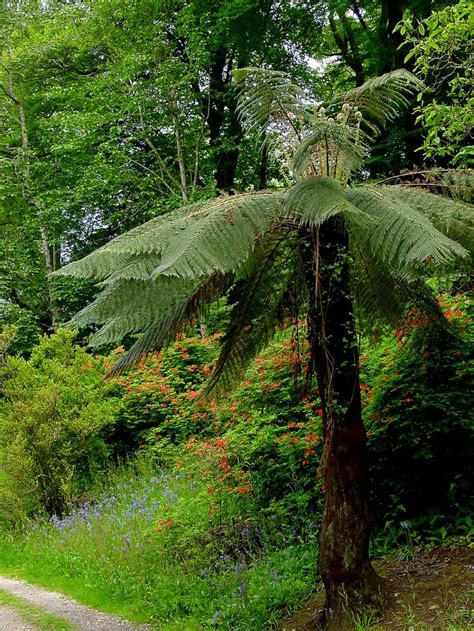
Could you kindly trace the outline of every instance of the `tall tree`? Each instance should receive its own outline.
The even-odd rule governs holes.
[[[126,3],[119,0],[93,0],[72,3],[26,0],[3,5],[0,82],[4,89],[0,91],[0,224],[0,247],[10,263],[0,270],[0,296],[9,309],[13,303],[33,316],[44,331],[68,315],[68,305],[89,294],[91,289],[47,280],[47,272],[60,266],[65,258],[78,258],[125,230],[187,202],[216,195],[214,191],[264,187],[273,166],[244,135],[236,111],[236,93],[231,81],[233,69],[248,63],[266,63],[304,73],[306,66],[301,42],[308,40],[307,13],[287,2],[227,0],[223,2],[148,0]],[[11,236],[17,247],[11,249]]]
[[[117,366],[117,370],[147,351],[161,347],[227,288],[234,285],[235,302],[219,360],[208,388],[228,388],[241,377],[247,364],[272,336],[285,313],[283,307],[287,293],[300,294],[300,302],[307,305],[309,343],[323,409],[324,449],[320,469],[325,491],[325,506],[320,540],[319,567],[326,590],[325,622],[337,629],[348,611],[379,605],[379,582],[368,558],[370,527],[366,442],[361,410],[356,312],[365,319],[399,316],[405,305],[414,301],[436,327],[444,324],[436,302],[422,279],[425,274],[435,274],[439,266],[464,258],[468,251],[451,237],[473,244],[473,226],[465,227],[470,209],[456,202],[394,186],[349,186],[351,173],[362,164],[368,144],[397,113],[420,83],[403,70],[370,81],[328,104],[327,110],[309,102],[308,95],[280,72],[250,69],[240,72],[240,122],[247,129],[277,143],[291,158],[294,181],[288,190],[235,195],[187,206],[136,228],[61,271],[65,275],[105,278],[105,289],[97,300],[76,316],[75,323],[103,323],[92,343],[115,342],[131,331],[143,334]]]

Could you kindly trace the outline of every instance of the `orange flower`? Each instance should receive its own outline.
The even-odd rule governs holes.
[[[219,462],[219,466],[225,473],[229,473],[230,472],[232,468],[228,461],[228,457],[229,456],[225,455],[220,458]]]
[[[207,492],[208,490],[208,493],[212,495],[215,494],[215,488],[213,487],[208,487]]]
[[[310,448],[306,448],[303,452],[304,456],[313,455],[316,453],[314,449]]]
[[[308,434],[305,438],[305,440],[309,443],[314,443],[318,442],[323,439],[322,438],[320,435],[310,434]]]
[[[252,489],[248,486],[244,486],[236,488],[236,492],[240,494],[245,494],[250,493]]]
[[[229,442],[227,439],[220,438],[216,438],[214,441],[214,445],[220,450],[228,446]]]
[[[199,391],[197,390],[189,390],[187,393],[186,397],[188,400],[192,400],[196,399],[199,395]]]
[[[280,382],[274,382],[268,385],[269,390],[270,389],[280,388],[279,387],[283,384]]]
[[[175,520],[170,519],[166,520],[162,518],[159,519],[159,524],[155,529],[156,532],[161,532],[164,528],[168,528],[173,525],[174,521]]]

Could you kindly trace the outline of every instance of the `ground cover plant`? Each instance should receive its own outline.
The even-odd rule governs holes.
[[[155,620],[161,629],[227,628],[232,629],[264,628],[307,595],[315,579],[314,553],[315,531],[300,530],[292,521],[284,523],[279,515],[267,515],[265,519],[256,519],[248,509],[248,498],[233,489],[212,493],[208,490],[218,482],[214,471],[203,472],[203,468],[183,466],[169,473],[160,473],[144,459],[132,466],[122,468],[90,492],[90,499],[61,519],[56,517],[40,521],[27,537],[12,543],[4,541],[0,547],[0,567],[2,572],[9,572],[51,587],[62,589],[88,603],[136,620]]]

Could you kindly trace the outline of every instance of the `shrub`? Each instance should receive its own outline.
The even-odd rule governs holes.
[[[0,488],[0,514],[4,520],[11,520],[17,525],[30,515],[43,510],[50,514],[62,515],[74,492],[78,491],[92,470],[102,466],[108,453],[102,433],[113,424],[115,401],[104,398],[104,371],[101,363],[73,344],[74,333],[63,329],[50,337],[43,337],[28,361],[18,357],[8,357],[3,369],[2,389],[3,399],[0,405],[0,462],[2,473]]]
[[[127,373],[110,383],[108,392],[110,396],[118,398],[120,402],[116,426],[111,441],[116,452],[122,453],[136,449],[143,445],[148,435],[148,430],[153,429],[154,443],[177,445],[194,435],[210,435],[216,432],[215,419],[212,408],[195,405],[195,401],[202,385],[211,372],[213,362],[217,354],[217,334],[209,337],[201,338],[182,337],[166,349],[148,357]],[[119,347],[114,354],[123,352]]]
[[[387,337],[364,365],[363,371],[373,390],[369,389],[366,414],[374,492],[374,504],[382,518],[385,513],[414,516],[425,514],[466,510],[472,481],[472,463],[474,459],[473,405],[472,382],[472,320],[468,314],[468,298],[461,296],[444,297],[439,300],[451,325],[449,332],[417,321],[415,313],[391,336]]]

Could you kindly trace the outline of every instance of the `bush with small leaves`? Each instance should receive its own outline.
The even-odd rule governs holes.
[[[62,515],[74,493],[79,491],[92,472],[102,467],[106,461],[107,451],[104,434],[114,424],[116,401],[104,396],[104,369],[102,364],[73,343],[74,332],[61,330],[50,337],[43,337],[28,361],[18,357],[8,357],[4,365],[1,389],[2,399],[0,403],[0,465],[2,472],[0,483],[0,519],[21,526],[30,516],[43,511],[51,515]]]

